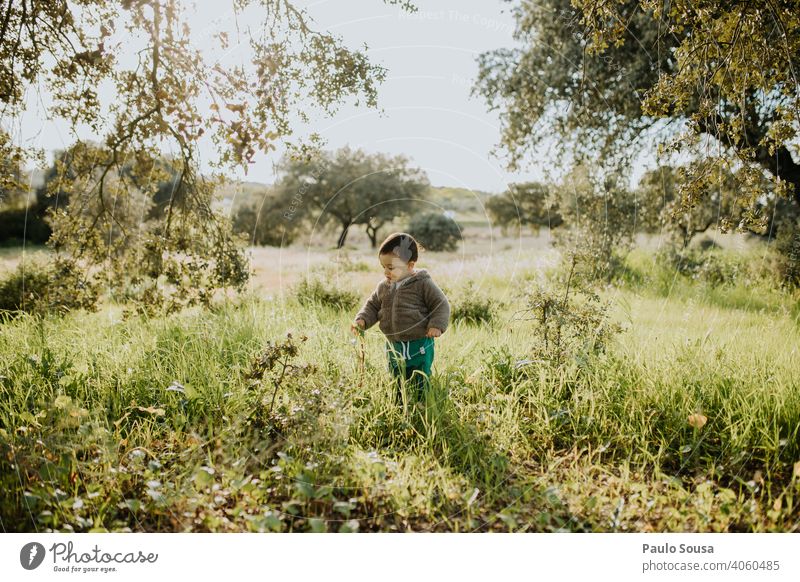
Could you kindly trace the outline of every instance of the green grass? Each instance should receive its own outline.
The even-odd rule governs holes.
[[[214,307],[160,318],[124,318],[120,306],[44,320],[23,316],[0,324],[0,517],[4,531],[490,531],[798,531],[800,527],[800,377],[800,331],[796,296],[744,283],[712,288],[700,282],[667,276],[641,256],[633,257],[634,282],[603,292],[625,330],[606,353],[557,366],[543,363],[514,366],[528,357],[534,331],[524,322],[509,323],[515,296],[490,276],[481,288],[507,303],[492,325],[456,324],[437,342],[433,383],[424,405],[395,406],[380,333],[374,328],[366,334],[364,370],[359,365],[359,346],[347,332],[352,313],[299,305],[290,297],[268,301],[252,295]],[[286,374],[270,374],[260,383],[247,379],[254,357],[289,334],[300,348]],[[709,419],[700,430],[687,421],[692,413]],[[274,410],[268,410],[276,381],[278,385]]]

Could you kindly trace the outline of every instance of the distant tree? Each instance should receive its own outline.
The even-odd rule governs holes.
[[[246,235],[251,244],[260,245],[278,246],[291,244],[297,237],[306,225],[300,217],[285,217],[286,209],[290,207],[291,201],[280,195],[273,189],[264,189],[260,196],[252,196],[246,201],[238,205],[234,211],[234,231]]]
[[[506,230],[510,227],[528,226],[537,232],[542,227],[554,228],[559,226],[563,223],[563,219],[559,213],[558,208],[550,198],[550,188],[545,184],[534,182],[512,184],[506,192],[493,196],[486,201],[485,208],[494,222]]]
[[[636,226],[636,206],[634,194],[624,186],[622,176],[599,177],[585,166],[575,166],[555,188],[555,196],[566,227],[556,232],[555,237],[556,244],[565,252],[564,256],[568,263],[573,256],[580,255],[585,259],[580,261],[585,277],[591,280],[611,280],[622,266],[624,258],[632,247]]]
[[[454,219],[442,213],[426,213],[415,215],[411,220],[408,227],[408,232],[418,240],[425,249],[436,252],[456,250],[458,244],[462,239],[462,229]]]
[[[305,218],[315,220],[319,225],[335,224],[339,231],[337,249],[344,246],[350,228],[355,225],[363,225],[373,247],[377,246],[379,229],[401,215],[408,214],[418,207],[429,185],[424,171],[409,166],[409,160],[402,156],[391,157],[381,154],[371,154],[346,147],[334,152],[320,152],[313,156],[298,159],[286,158],[281,167],[281,176],[276,186],[277,195],[285,203],[283,216],[288,221]]]
[[[25,152],[13,144],[9,135],[0,128],[0,241],[8,241],[42,243],[46,242],[50,235],[51,230],[44,219],[44,214],[35,202],[31,204],[29,200],[29,175],[23,171]]]

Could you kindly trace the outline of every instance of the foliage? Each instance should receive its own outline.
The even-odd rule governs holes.
[[[564,222],[556,204],[552,202],[548,186],[537,182],[530,183],[512,184],[506,192],[493,196],[486,201],[485,207],[494,222],[505,230],[513,226],[518,228],[527,225],[537,232],[542,227],[554,228],[559,226]]]
[[[13,315],[24,312],[41,315],[49,313],[57,313],[62,314],[68,311],[78,309],[95,310],[98,297],[98,288],[94,283],[84,278],[83,272],[67,259],[59,257],[49,263],[41,263],[29,261],[22,262],[14,272],[0,282],[0,313],[9,311]]]
[[[340,230],[336,248],[343,248],[350,228],[354,225],[363,225],[373,247],[377,247],[379,230],[398,216],[412,213],[428,188],[427,176],[422,170],[411,167],[408,159],[402,156],[391,157],[383,154],[371,154],[346,147],[334,152],[316,152],[310,155],[284,158],[279,170],[281,175],[276,187],[276,194],[283,208],[281,216],[289,227],[305,218],[311,220],[315,228],[319,225],[336,224]]]
[[[26,153],[22,149],[14,145],[10,135],[2,128],[0,128],[0,208],[17,208],[26,206],[24,200],[27,190],[22,171]]]
[[[578,277],[592,280],[610,280],[620,272],[626,255],[632,247],[636,221],[635,195],[616,180],[608,178],[597,184],[598,178],[590,174],[587,168],[580,166],[572,170],[557,189],[558,205],[568,228],[557,231],[555,237],[555,245],[568,252],[563,256],[569,270],[572,266],[572,261],[578,256]]]
[[[421,244],[423,248],[435,252],[456,250],[462,238],[461,228],[454,219],[444,214],[436,213],[426,213],[413,216],[409,224],[407,231]]]
[[[694,236],[705,232],[713,226],[724,232],[733,227],[761,235],[774,231],[773,218],[788,211],[784,199],[776,199],[770,183],[763,178],[761,182],[761,195],[746,208],[737,192],[740,180],[735,173],[724,171],[718,179],[704,179],[704,168],[694,163],[684,166],[660,166],[643,174],[635,191],[637,199],[639,229],[645,232],[664,232],[677,237],[677,243],[684,247],[688,246]],[[679,183],[688,180],[703,181],[704,191],[691,208],[686,207],[680,198]]]
[[[240,205],[234,210],[233,227],[235,232],[246,235],[251,244],[256,245],[281,246],[291,244],[300,233],[302,224],[301,220],[288,220],[284,215],[286,200],[274,192],[265,191],[259,200],[251,200]]]
[[[370,107],[376,104],[377,85],[385,76],[385,70],[369,62],[364,51],[349,49],[339,37],[313,30],[309,15],[286,0],[249,0],[230,2],[234,14],[258,25],[235,31],[219,30],[213,41],[222,51],[229,46],[229,32],[235,32],[252,53],[252,60],[229,66],[218,63],[217,54],[207,56],[193,40],[184,3],[173,0],[147,2],[84,0],[44,0],[28,11],[28,2],[10,2],[4,10],[0,52],[0,102],[9,121],[23,114],[27,88],[41,90],[54,98],[44,114],[65,120],[72,131],[87,127],[101,142],[77,141],[56,164],[56,174],[47,187],[47,197],[62,192],[71,203],[58,207],[52,220],[54,246],[91,272],[104,271],[107,283],[122,282],[125,293],[140,289],[142,303],[158,296],[159,279],[166,277],[179,287],[184,283],[213,286],[185,291],[203,301],[219,286],[240,286],[248,271],[224,217],[211,211],[214,180],[200,174],[198,147],[203,135],[210,135],[217,148],[211,163],[220,168],[247,168],[258,152],[267,153],[292,134],[292,118],[305,121],[313,110],[331,113],[348,97],[363,98]],[[169,259],[178,253],[199,268],[212,263],[215,273],[206,279],[187,272]],[[151,213],[164,216],[161,226],[131,227],[133,219]],[[106,101],[97,86],[113,86],[113,98]],[[170,308],[193,302],[166,301],[161,304]],[[175,152],[165,167],[161,151]]]
[[[339,311],[344,311],[351,310],[358,305],[359,297],[355,291],[344,289],[334,285],[328,280],[306,278],[301,281],[294,290],[294,295],[300,304],[307,307],[313,307],[318,306],[327,307]]]
[[[469,281],[452,296],[449,292],[445,293],[451,297],[450,301],[451,307],[451,321],[456,322],[462,322],[473,324],[492,323],[497,317],[503,304],[486,293],[479,293],[475,286],[474,281]]]
[[[794,224],[786,225],[780,229],[779,234],[775,242],[776,251],[780,254],[777,267],[779,279],[784,285],[791,287],[800,287],[800,220],[796,220]]]
[[[749,2],[733,4],[715,0],[666,2],[650,0],[549,0],[518,3],[515,9],[517,49],[501,49],[482,54],[476,89],[492,108],[501,110],[502,143],[514,166],[532,149],[555,137],[562,147],[577,157],[626,163],[653,139],[661,139],[669,152],[682,151],[695,155],[699,168],[679,184],[681,206],[694,209],[725,173],[741,165],[734,194],[740,206],[748,209],[761,195],[762,173],[770,172],[777,197],[793,196],[795,206],[800,203],[800,168],[790,148],[797,134],[800,93],[794,72],[800,68],[800,20],[794,3]],[[701,136],[713,137],[719,147],[704,148]]]
[[[531,321],[534,325],[536,342],[531,349],[533,359],[542,359],[558,365],[604,351],[613,337],[621,331],[621,327],[611,319],[610,303],[602,301],[599,295],[579,283],[574,276],[579,257],[572,254],[570,270],[565,281],[559,281],[554,285],[548,286],[533,282],[523,293],[525,307],[514,315],[517,320]]]
[[[630,146],[631,138],[651,125],[652,121],[643,115],[638,90],[643,87],[650,87],[658,81],[659,72],[668,68],[671,34],[658,38],[658,30],[647,15],[632,9],[623,45],[611,44],[603,55],[595,55],[585,50],[587,40],[581,12],[573,7],[570,0],[546,0],[538,3],[519,3],[513,8],[516,21],[515,39],[520,43],[516,49],[497,49],[480,55],[478,79],[474,91],[483,95],[491,109],[498,109],[501,115],[503,148],[509,154],[512,167],[519,165],[525,154],[555,135],[572,155],[597,155],[598,150],[608,155],[613,145],[621,149]],[[664,51],[653,50],[657,41],[662,39]],[[627,2],[629,11],[637,2]]]
[[[29,190],[27,182],[31,179],[23,170],[25,162],[27,158],[25,150],[15,145],[7,132],[0,128],[0,242],[9,241],[25,241],[35,243],[44,243],[50,236],[50,228],[44,220],[44,212],[35,204],[29,204],[28,198]]]

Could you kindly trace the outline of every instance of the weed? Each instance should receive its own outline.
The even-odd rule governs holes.
[[[300,304],[307,307],[316,306],[327,307],[336,310],[343,311],[352,310],[358,303],[359,297],[356,292],[346,289],[339,289],[318,279],[304,279],[299,283],[294,292],[296,298]]]

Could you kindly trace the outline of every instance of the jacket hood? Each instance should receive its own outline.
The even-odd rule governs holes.
[[[394,283],[389,283],[389,285],[399,284],[400,285],[406,285],[416,281],[421,281],[427,279],[431,279],[430,275],[426,269],[417,269],[416,272]]]

